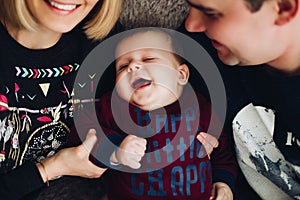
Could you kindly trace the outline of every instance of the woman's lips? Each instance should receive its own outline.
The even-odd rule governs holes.
[[[59,3],[55,1],[49,0],[45,0],[46,4],[47,3],[51,10],[60,15],[67,15],[75,11],[80,5],[81,4],[67,4]]]

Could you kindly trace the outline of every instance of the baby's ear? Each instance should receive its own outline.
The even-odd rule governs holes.
[[[297,12],[299,12],[298,8],[299,4],[299,0],[278,0],[276,1],[278,10],[277,16],[278,15],[275,23],[278,25],[283,25],[287,23],[296,16]]]
[[[185,64],[181,64],[178,68],[179,76],[178,81],[179,85],[186,85],[188,81],[190,73],[189,70],[188,66]]]

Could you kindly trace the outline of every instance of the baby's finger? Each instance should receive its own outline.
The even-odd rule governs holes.
[[[126,155],[126,163],[133,162],[140,162],[142,158],[142,156],[134,153],[127,153],[129,154],[124,154],[125,157]]]
[[[144,149],[146,149],[147,141],[146,139],[137,137],[135,141],[137,145],[138,145]]]
[[[141,158],[137,156],[136,157],[132,157],[130,158],[128,163],[127,164],[128,166],[134,169],[137,169],[141,167],[141,166],[140,162]]]
[[[219,144],[218,139],[213,136],[207,133],[203,132],[201,132],[200,135],[205,136],[205,140],[215,148],[217,148]]]
[[[201,143],[214,148],[218,147],[219,143],[217,139],[213,136],[211,136],[211,135],[204,132],[200,132],[197,136],[197,138]]]
[[[137,148],[134,152],[134,155],[141,157],[143,157],[145,154],[145,150],[141,150],[143,149],[139,150]]]
[[[216,200],[226,200],[227,199],[226,196],[226,190],[222,187],[217,189],[217,193]]]
[[[133,169],[138,169],[142,166],[141,165],[138,161],[137,163],[135,162],[132,163],[128,166],[131,167]]]

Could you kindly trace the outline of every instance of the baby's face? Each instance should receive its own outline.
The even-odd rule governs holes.
[[[168,105],[176,101],[182,92],[182,85],[178,82],[181,76],[180,67],[181,66],[172,53],[167,51],[172,51],[171,41],[167,39],[168,37],[161,33],[153,32],[148,32],[135,34],[133,37],[126,38],[118,45],[116,53],[117,57],[116,64],[116,88],[120,97],[144,110],[151,110]]]

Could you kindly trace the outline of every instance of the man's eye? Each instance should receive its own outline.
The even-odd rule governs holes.
[[[204,12],[204,15],[209,18],[212,19],[217,19],[221,17],[223,15],[219,13],[212,13]]]

